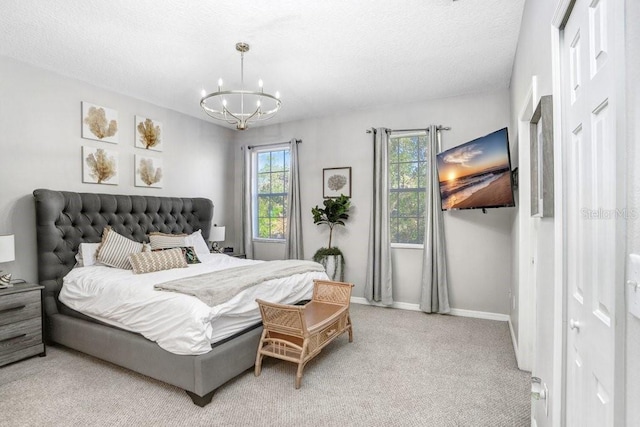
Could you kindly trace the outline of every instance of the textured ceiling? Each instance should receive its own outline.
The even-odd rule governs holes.
[[[213,91],[219,77],[223,77],[226,89],[240,85],[240,57],[234,48],[237,41],[247,41],[252,49],[245,56],[245,81],[248,86],[262,77],[267,92],[281,91],[283,104],[281,112],[270,123],[322,116],[379,105],[393,105],[508,87],[525,0],[271,0],[134,0],[1,0],[0,5],[0,54],[203,119],[209,118],[198,106],[202,88]]]

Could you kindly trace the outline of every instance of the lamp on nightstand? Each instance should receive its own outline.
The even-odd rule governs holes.
[[[218,242],[225,242],[225,226],[218,226],[215,223],[211,230],[209,239],[212,243],[212,252],[222,253],[222,248],[218,247]]]
[[[15,252],[14,235],[0,235],[0,263],[4,263],[11,262],[15,260]],[[8,273],[0,276],[0,288],[12,287],[11,280],[11,275],[12,274]]]

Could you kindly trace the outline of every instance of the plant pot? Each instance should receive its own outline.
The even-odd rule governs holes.
[[[344,261],[342,255],[338,254],[339,255],[324,255],[319,258],[318,262],[323,265],[327,274],[331,280],[336,281],[344,281]]]

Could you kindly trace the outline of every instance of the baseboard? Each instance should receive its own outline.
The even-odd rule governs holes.
[[[497,313],[476,311],[470,310],[458,309],[452,308],[450,314],[457,316],[474,318],[490,320],[505,321],[506,323],[509,319],[509,315],[505,314]]]
[[[451,308],[450,315],[464,317],[477,318],[482,319],[504,321],[509,321],[510,319],[509,315],[505,314],[459,309]],[[389,307],[393,308],[414,311],[421,311],[418,304],[399,302],[395,302]],[[377,303],[371,303],[362,297],[351,297],[351,302],[357,304],[387,307],[387,306]]]

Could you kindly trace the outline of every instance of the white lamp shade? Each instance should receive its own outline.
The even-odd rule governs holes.
[[[225,226],[215,226],[211,228],[211,231],[209,239],[209,240],[213,242],[221,242],[225,240]]]
[[[0,238],[0,262],[4,263],[5,262],[10,262],[15,260],[15,252],[14,235],[2,235]]]

